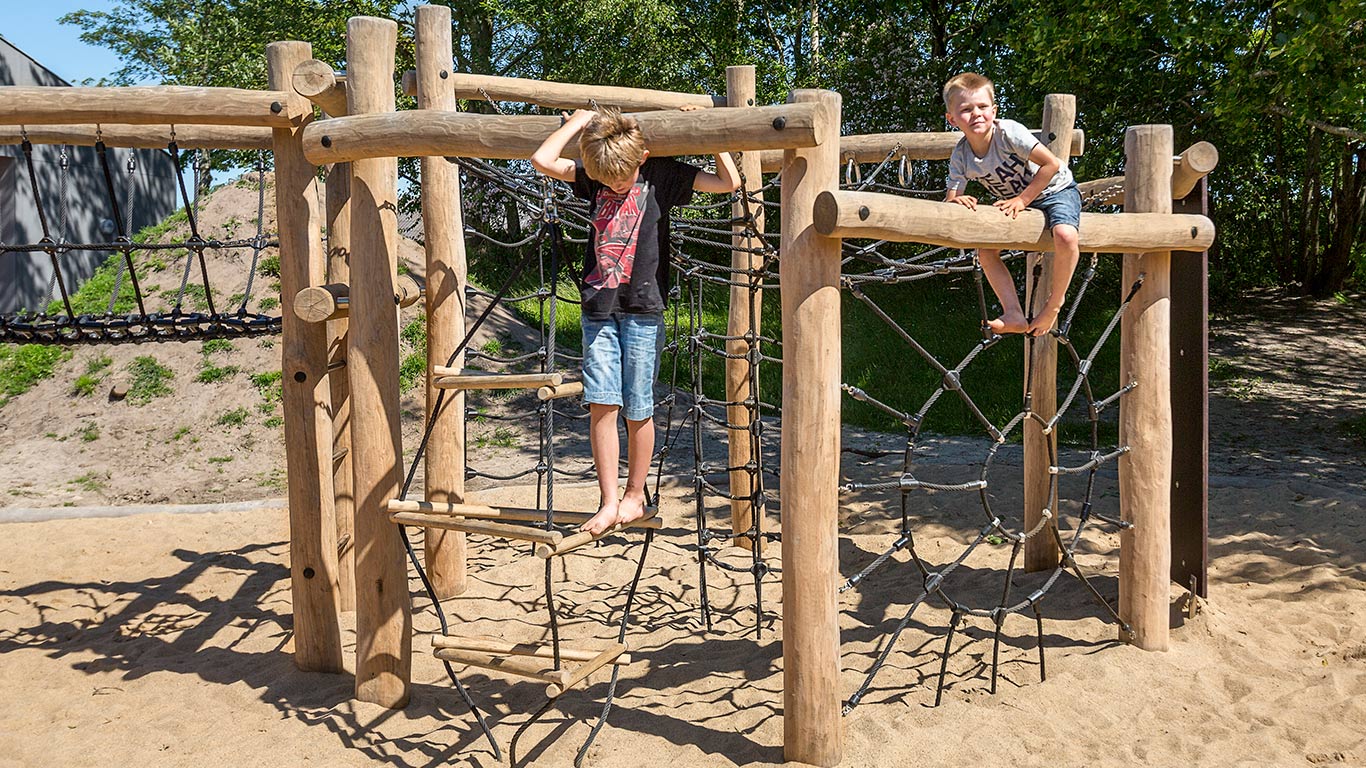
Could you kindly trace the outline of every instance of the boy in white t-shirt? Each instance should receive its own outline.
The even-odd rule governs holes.
[[[977,198],[962,194],[971,178],[979,181],[999,199],[993,205],[1012,218],[1027,207],[1042,211],[1054,242],[1055,260],[1049,292],[1042,306],[1032,318],[1025,317],[1009,271],[1001,260],[999,249],[980,249],[979,256],[984,272],[1004,311],[1001,317],[987,323],[996,334],[1021,333],[1044,335],[1054,327],[1079,258],[1078,240],[1081,206],[1080,195],[1070,170],[1021,123],[998,118],[993,85],[990,79],[975,73],[962,73],[948,80],[943,89],[947,120],[964,134],[952,153],[946,199],[976,211]]]

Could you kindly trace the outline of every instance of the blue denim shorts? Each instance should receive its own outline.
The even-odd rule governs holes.
[[[663,314],[618,314],[604,321],[582,317],[584,404],[621,405],[626,420],[641,421],[652,418],[655,409],[654,384],[665,339]]]
[[[1050,231],[1056,226],[1062,224],[1069,224],[1079,229],[1082,203],[1077,185],[1074,183],[1069,186],[1051,194],[1038,198],[1027,207],[1042,211],[1046,219],[1046,228]]]

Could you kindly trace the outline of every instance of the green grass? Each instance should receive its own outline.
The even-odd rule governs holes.
[[[74,485],[87,492],[93,493],[102,490],[105,486],[104,482],[109,476],[102,476],[95,472],[89,472],[72,480],[69,484]]]
[[[188,223],[188,217],[186,211],[182,208],[177,210],[162,221],[156,224],[146,226],[132,237],[134,243],[155,243],[160,242],[163,236],[179,225]]]
[[[267,312],[277,308],[280,306],[280,301],[277,297],[271,296],[266,296],[260,300],[258,305],[261,312]]]
[[[517,433],[512,427],[499,426],[493,432],[476,436],[475,443],[477,447],[482,448],[493,446],[510,448],[515,446]]]
[[[407,323],[400,330],[400,339],[405,350],[402,354],[399,371],[400,392],[405,393],[424,381],[427,373],[427,335],[425,315],[420,315]]]
[[[180,426],[173,434],[171,438],[172,440],[177,442],[190,433],[193,429],[189,426]]]
[[[208,457],[207,461],[211,464],[223,464],[232,462],[234,457],[230,456],[223,456],[219,457]]]
[[[276,415],[264,420],[263,425],[268,428],[275,429],[283,426],[284,420],[282,416]]]
[[[269,371],[255,374],[250,377],[251,383],[257,390],[262,399],[260,410],[265,413],[269,413],[283,400],[282,371]]]
[[[271,255],[263,258],[258,262],[257,271],[260,275],[270,278],[280,278],[280,257],[277,255]]]
[[[235,375],[240,371],[240,367],[235,365],[217,366],[207,359],[203,359],[200,369],[194,380],[199,383],[215,383],[223,381]]]
[[[229,340],[219,338],[217,339],[211,339],[204,342],[201,349],[202,354],[206,355],[223,352],[230,352],[235,350],[234,346]]]
[[[99,425],[94,422],[87,422],[78,433],[82,442],[92,442],[99,439],[100,435]]]
[[[248,409],[240,407],[220,414],[213,423],[218,426],[239,427],[244,425],[247,421],[250,415]]]
[[[203,285],[195,283],[189,283],[185,286],[184,295],[180,294],[179,289],[170,289],[160,292],[160,298],[169,306],[173,306],[179,295],[182,309],[186,309],[194,311],[208,310],[208,301],[206,291]]]
[[[39,382],[52,376],[58,364],[70,357],[70,351],[61,347],[42,345],[20,345],[2,344],[0,348],[0,407],[4,407],[10,400],[26,392]]]
[[[144,405],[153,399],[171,394],[172,390],[167,382],[174,378],[174,372],[163,366],[153,356],[139,356],[129,363],[128,369],[132,376],[127,397],[128,402],[137,405]]]
[[[112,365],[112,358],[106,354],[101,354],[87,361],[85,372],[73,382],[72,393],[81,396],[88,396],[92,394],[104,378],[104,371]]]

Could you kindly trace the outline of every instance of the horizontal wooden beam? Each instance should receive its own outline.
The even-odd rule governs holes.
[[[137,126],[84,124],[80,125],[38,125],[27,127],[26,132],[32,143],[46,145],[94,146],[100,139],[109,147],[140,149],[167,149],[173,135],[180,149],[268,150],[273,148],[273,133],[271,128],[258,127],[181,125],[177,126]],[[17,125],[0,125],[0,145],[16,145],[22,143],[25,128]]]
[[[321,286],[313,286],[299,291],[295,296],[293,307],[296,316],[306,322],[322,322],[349,317],[349,285],[345,283],[334,283]],[[423,286],[411,275],[400,275],[396,282],[397,293],[396,302],[399,307],[408,307],[422,299],[424,294]]]
[[[432,375],[433,386],[439,389],[477,390],[536,388],[559,385],[563,379],[563,373],[497,373],[449,368],[442,366],[434,366]]]
[[[540,509],[509,507],[497,507],[473,503],[430,502],[413,500],[395,500],[388,501],[387,512],[409,512],[479,519],[506,520],[522,522],[543,522],[545,518],[545,511]],[[587,522],[594,514],[586,512],[555,510],[552,519],[555,524],[576,525]],[[642,527],[660,527],[647,523],[642,523]]]
[[[973,211],[959,204],[909,198],[875,192],[825,191],[815,201],[815,229],[825,236],[915,242],[965,249],[988,248],[1053,251],[1052,236],[1045,229],[1044,214],[1028,208],[1012,219],[985,203]],[[1215,227],[1205,216],[1149,213],[1082,213],[1079,231],[1081,252],[1127,253],[1172,250],[1203,251],[1214,241]]]
[[[527,103],[551,108],[570,109],[613,106],[624,111],[643,111],[677,109],[684,106],[710,107],[725,107],[725,97],[637,88],[577,84],[453,72],[447,79],[457,98]],[[404,72],[402,80],[405,93],[415,97],[417,90],[417,76],[415,70]]]
[[[526,159],[562,124],[560,118],[551,116],[493,115],[417,110],[395,113],[352,116],[313,123],[304,130],[305,153],[309,160],[319,165],[381,157],[465,156],[492,159]],[[751,108],[722,108],[684,112],[648,112],[635,114],[653,156],[708,155],[717,152],[816,146],[815,128],[822,105],[803,103]],[[577,152],[576,142],[571,142],[564,155],[571,157]]]
[[[559,691],[569,676],[568,671],[551,669],[553,663],[536,657],[519,657],[454,648],[440,647],[433,650],[433,655],[440,659],[496,671],[545,683]]]
[[[340,78],[330,65],[315,59],[310,59],[297,66],[292,74],[291,85],[296,92],[321,108],[330,118],[348,115],[346,88],[344,75]]]
[[[76,123],[143,125],[196,125],[290,127],[298,125],[309,115],[300,102],[287,93],[244,89],[176,86],[65,87],[3,86],[0,90],[0,125],[66,125]]]
[[[549,659],[554,659],[554,649],[544,644],[532,643],[514,643],[500,638],[488,637],[461,637],[445,635],[432,635],[432,645],[434,649],[451,648],[490,654],[510,655]],[[559,655],[563,661],[586,662],[595,659],[602,651],[577,648],[570,648],[561,646]],[[615,658],[612,663],[616,665],[625,666],[631,664],[631,654],[623,653]]]
[[[1219,158],[1217,148],[1209,142],[1202,141],[1194,144],[1173,160],[1172,195],[1173,200],[1185,199],[1202,179],[1217,167]],[[1124,176],[1116,176],[1078,183],[1078,187],[1084,198],[1091,195],[1099,195],[1095,201],[1101,204],[1124,205]]]
[[[526,541],[556,547],[565,536],[559,531],[549,531],[528,526],[470,520],[463,518],[424,514],[413,512],[390,512],[389,517],[390,521],[402,525],[468,532],[498,538]]]
[[[843,164],[851,159],[859,163],[881,162],[894,152],[895,157],[904,156],[911,160],[947,160],[962,135],[960,132],[921,132],[915,133],[866,134],[842,136],[840,142],[840,157]],[[782,151],[767,150],[761,153],[761,167],[764,172],[778,172],[782,165]],[[1085,146],[1084,131],[1074,129],[1071,153],[1073,157],[1082,154]],[[1043,140],[1041,131],[1035,130],[1033,134]]]

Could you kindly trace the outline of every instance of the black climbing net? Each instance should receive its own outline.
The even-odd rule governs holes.
[[[173,138],[166,150],[176,170],[178,193],[189,234],[181,241],[155,242],[134,232],[138,155],[131,151],[123,168],[117,168],[112,149],[99,140],[94,147],[103,182],[104,200],[72,200],[72,149],[60,147],[55,195],[40,182],[32,144],[25,136],[21,145],[25,174],[41,228],[41,238],[36,243],[0,243],[0,254],[25,254],[49,260],[52,276],[48,291],[49,299],[43,307],[0,313],[0,342],[64,345],[173,341],[254,336],[280,333],[281,317],[247,309],[254,299],[255,278],[264,252],[279,245],[264,229],[266,179],[264,153],[258,153],[254,177],[258,193],[255,236],[247,238],[218,239],[201,233],[199,197],[192,200],[179,173],[182,152]],[[205,253],[250,253],[245,290],[230,297],[215,296]],[[112,286],[107,297],[73,291],[71,254],[110,254],[103,269],[112,270]],[[72,209],[77,206],[100,209],[112,225],[112,239],[102,242],[72,241]],[[178,289],[159,292],[145,285],[149,272],[182,258]],[[198,281],[191,281],[197,264]]]

